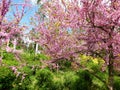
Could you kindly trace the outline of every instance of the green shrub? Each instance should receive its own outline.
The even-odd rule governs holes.
[[[0,90],[11,90],[13,87],[13,83],[16,77],[12,71],[9,69],[11,68],[3,67],[4,66],[0,67]]]
[[[35,60],[33,61],[42,60],[48,60],[48,57],[46,55],[42,54],[35,54],[35,52],[29,53],[30,52],[26,52],[21,55],[21,56],[23,60],[31,61]]]
[[[74,73],[76,72],[68,72],[64,74],[64,83],[65,89],[70,90],[76,90],[76,85],[75,85],[77,80],[80,78]]]
[[[36,56],[36,60],[48,60],[50,58],[46,56],[47,55],[41,54],[37,54]]]
[[[18,69],[18,71],[21,73],[19,75],[14,82],[14,86],[13,90],[30,90],[31,89],[31,85],[33,81],[32,82],[31,77],[33,74],[33,70],[30,68],[32,67],[26,66],[23,67]],[[34,77],[35,77],[35,76],[34,75]],[[23,77],[24,77],[24,78],[23,79]]]
[[[53,79],[53,75],[51,71],[46,69],[40,69],[42,70],[38,70],[37,73],[36,77],[37,81],[37,84],[40,90],[51,90],[52,89]]]
[[[30,78],[30,76],[25,76],[25,77],[22,81],[22,75],[23,74],[19,75],[19,78],[18,76],[14,83],[14,88],[11,90],[30,90],[32,88],[30,87],[32,82]]]
[[[69,71],[67,70],[71,69],[71,62],[67,60],[61,60],[63,61],[59,61],[58,63],[60,67],[59,69],[65,71]]]
[[[19,64],[20,63],[16,60],[4,60],[3,59],[2,64],[4,64],[8,66],[18,66]]]
[[[78,90],[91,90],[92,82],[92,78],[88,71],[85,71],[81,70],[77,72],[78,77],[80,77],[76,80],[75,84],[75,88],[73,89]]]
[[[61,74],[60,72],[58,73],[54,73],[53,83],[52,88],[52,90],[63,90],[64,88],[64,74]]]
[[[15,60],[14,54],[13,53],[3,52],[3,60]]]
[[[115,76],[117,77],[115,77],[114,86],[114,90],[120,90],[120,77]]]
[[[20,69],[19,71],[24,73],[30,76],[31,74],[32,76],[33,72],[32,67],[28,66],[25,66],[21,68]]]
[[[25,60],[29,61],[34,60],[35,56],[34,53],[30,53],[26,52],[21,55],[21,56],[23,60]]]
[[[107,90],[107,88],[103,82],[102,82],[98,79],[94,77],[92,81],[92,83],[91,90]]]

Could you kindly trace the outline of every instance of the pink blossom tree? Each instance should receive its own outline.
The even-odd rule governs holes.
[[[65,59],[70,60],[70,58],[74,57],[77,55],[73,52],[77,52],[79,48],[79,43],[75,36],[72,34],[70,34],[70,32],[66,30],[61,30],[63,29],[57,28],[59,27],[55,25],[58,23],[52,23],[51,21],[50,25],[45,25],[45,23],[40,24],[38,30],[40,33],[38,41],[39,43],[43,48],[44,53],[51,57],[52,60],[54,60],[49,62],[56,62],[58,60]],[[56,26],[53,26],[54,25]]]
[[[39,43],[40,46],[44,49],[42,53],[43,53],[49,56],[51,60],[49,60],[51,61],[46,63],[53,63],[58,61],[62,59],[63,61],[63,59],[67,60],[71,60],[69,59],[76,56],[77,55],[73,52],[77,51],[76,52],[78,51],[78,46],[77,44],[79,43],[75,36],[70,32],[66,30],[63,30],[61,27],[59,22],[56,22],[52,20],[50,20],[50,23],[46,16],[44,12],[44,8],[43,10],[41,6],[40,13],[39,11],[37,15],[36,13],[35,21],[37,21],[37,23],[33,25],[35,25],[35,26],[34,30],[37,32],[33,33],[37,35],[33,37],[33,39],[34,41]]]
[[[30,7],[30,3],[29,5],[28,1],[25,0],[25,2],[16,4],[17,3],[13,3],[12,0],[1,0],[0,3],[0,48],[2,49],[6,49],[6,51],[11,52],[13,51],[9,46],[9,42],[12,42],[14,47],[14,52],[15,51],[17,42],[17,38],[23,33],[22,30],[26,27],[21,25],[20,26],[20,22],[28,9],[25,9]],[[11,13],[10,15],[14,18],[13,19],[9,19],[12,17],[8,16],[7,17],[8,13]],[[14,7],[14,13],[13,11],[11,12],[10,11],[11,7]],[[18,10],[18,7],[22,7],[20,8]],[[7,47],[6,45],[7,42]],[[1,57],[2,59],[2,54]],[[3,46],[4,44],[4,48]]]
[[[43,6],[44,6],[44,10],[43,12],[48,18],[50,24],[53,25],[57,22],[59,22],[59,30],[60,30],[57,35],[57,37],[53,34],[57,32],[56,29],[52,28],[52,30],[49,28],[45,29],[43,24],[40,29],[39,29],[42,34],[41,44],[46,46],[50,49],[47,49],[47,53],[50,52],[51,56],[54,51],[55,51],[58,53],[57,51],[61,50],[61,49],[66,51],[65,54],[68,54],[65,56],[69,56],[68,53],[67,49],[66,47],[69,42],[70,44],[69,48],[73,48],[74,44],[76,48],[76,44],[77,45],[75,41],[79,40],[82,43],[77,50],[79,50],[79,52],[83,52],[84,50],[84,54],[85,54],[97,57],[98,56],[102,58],[107,63],[105,63],[108,68],[108,80],[106,83],[107,87],[109,90],[113,90],[114,74],[114,67],[116,67],[117,63],[117,62],[120,58],[119,53],[120,55],[120,32],[119,34],[120,28],[120,1],[118,0],[64,0],[54,0],[50,1],[44,0],[42,1],[46,1]],[[66,34],[64,37],[64,34],[60,34],[60,32],[64,32],[65,28],[66,30],[67,28],[71,28],[73,32],[77,32],[73,34],[73,35],[77,36],[77,40],[72,40],[72,39],[68,37],[67,42],[63,40],[62,40],[60,41],[60,35],[62,35],[62,38],[66,37]],[[70,53],[76,53],[75,49],[71,50],[70,49]],[[60,46],[62,42],[63,41],[64,45],[62,47]],[[52,39],[54,41],[52,44],[51,43]],[[60,55],[65,55],[61,52],[62,54]],[[59,42],[61,43],[56,43],[57,42]],[[55,41],[53,39],[57,40]],[[70,39],[70,43],[69,41]]]
[[[25,12],[26,7],[28,7],[27,3],[26,5],[27,2],[19,4],[15,4],[11,2],[13,1],[9,0],[1,0],[0,3],[0,44],[2,44],[4,42],[9,41],[9,39],[15,37],[19,34],[21,33],[23,32],[21,32],[24,27],[25,29],[25,26],[20,26],[20,22],[25,14],[26,10]],[[6,14],[10,11],[8,10],[12,7],[10,6],[14,6],[15,12],[13,12],[13,19],[10,20],[9,18],[10,18],[9,16],[8,18]],[[21,6],[21,10],[17,8],[20,6]]]
[[[0,3],[0,46],[2,44],[3,40],[7,38],[7,33],[3,33],[6,32],[1,29],[3,29],[7,26],[5,25],[3,25],[4,20],[3,22],[3,20],[5,16],[8,11],[10,6],[11,0],[2,0]]]

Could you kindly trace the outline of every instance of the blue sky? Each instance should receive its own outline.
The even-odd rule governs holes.
[[[20,23],[20,24],[29,26],[29,30],[25,31],[28,32],[29,32],[32,27],[30,24],[30,19],[33,15],[34,17],[35,12],[38,10],[38,6],[36,4],[35,6],[35,2],[34,4],[35,0],[30,0],[30,1],[32,5],[31,4],[32,7],[28,10],[27,11],[27,12],[22,19]],[[14,4],[15,3],[23,3],[24,0],[12,0]],[[12,15],[12,11],[15,10],[14,7],[12,7],[10,13],[9,11],[8,15],[10,18],[10,14],[12,16],[11,13]],[[19,8],[20,10],[20,7]],[[12,18],[12,17],[11,17],[11,18]]]

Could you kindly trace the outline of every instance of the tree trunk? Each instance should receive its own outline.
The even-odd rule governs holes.
[[[108,86],[109,90],[113,90],[114,78],[114,59],[113,50],[112,43],[109,47],[109,59],[108,72]]]
[[[113,72],[114,74],[113,65],[113,60],[112,58],[109,62],[108,71],[108,86],[109,90],[113,90],[114,77]]]

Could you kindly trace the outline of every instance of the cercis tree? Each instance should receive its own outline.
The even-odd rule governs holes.
[[[8,35],[3,32],[5,31],[2,31],[2,28],[5,28],[7,26],[3,25],[3,20],[7,12],[8,12],[11,1],[9,0],[2,0],[0,3],[0,30],[1,28],[0,33],[0,44],[2,44],[3,39],[1,39],[7,36]]]
[[[10,39],[15,38],[21,33],[23,33],[20,31],[26,27],[21,25],[20,26],[20,21],[21,21],[24,15],[26,10],[29,10],[25,8],[29,7],[26,1],[24,3],[18,4],[20,3],[16,4],[11,1],[13,0],[1,0],[0,3],[0,44],[1,44],[7,41],[9,42]],[[13,13],[11,12],[10,14],[9,9],[11,8],[14,7],[14,9]],[[8,11],[10,15],[13,15],[10,17],[10,16],[8,17],[7,15]],[[10,19],[12,16],[13,18],[14,19]],[[19,10],[18,7],[21,7]]]
[[[58,23],[54,23],[53,22],[49,23],[42,23],[38,25],[40,26],[36,28],[36,29],[39,34],[39,39],[34,39],[37,40],[37,41],[43,49],[43,53],[49,56],[51,60],[50,61],[49,63],[54,63],[60,60],[72,60],[70,61],[74,60],[72,59],[76,57],[76,53],[73,52],[77,52],[79,48],[79,42],[73,34],[70,33],[72,32],[65,30],[64,30],[60,28],[59,29]]]
[[[22,33],[23,35],[22,31],[27,27],[22,25],[21,26],[20,22],[28,9],[30,6],[30,5],[27,0],[24,1],[26,2],[20,3],[13,3],[13,1],[11,0],[0,0],[0,46],[1,50],[0,50],[2,53],[2,50],[6,50],[8,52],[16,53],[13,51],[16,51],[17,38],[19,38]],[[13,48],[15,49],[10,48],[9,46],[9,42],[12,42],[14,47]],[[11,9],[11,11],[13,6],[14,10],[10,12],[10,8]],[[1,52],[1,54],[1,61],[3,56]]]
[[[37,37],[33,37],[34,41],[38,42],[39,44],[43,49],[43,53],[49,56],[51,60],[48,62],[46,63],[54,63],[59,61],[60,60],[69,60],[73,61],[74,58],[76,58],[77,54],[73,52],[78,52],[79,50],[79,43],[80,43],[72,33],[75,33],[71,31],[70,28],[62,28],[60,24],[60,21],[53,21],[55,20],[51,18],[53,17],[47,16],[50,14],[46,15],[47,14],[47,10],[44,9],[44,4],[39,10],[41,11],[37,13],[35,20],[39,21],[36,24],[35,30],[37,33]]]
[[[117,0],[109,0],[106,2],[103,0],[97,0],[89,1],[85,0],[87,1],[82,1],[83,5],[83,9],[82,7],[81,12],[83,13],[83,17],[82,18],[84,23],[83,24],[81,27],[82,27],[82,29],[86,30],[85,37],[84,36],[87,46],[87,51],[93,54],[98,55],[104,59],[108,68],[108,76],[109,74],[108,81],[108,86],[109,90],[113,90],[113,86],[114,78],[113,79],[114,73],[114,67],[117,62],[118,62],[120,50],[119,48],[120,48],[119,38],[120,38],[119,28],[120,24],[120,11],[119,13],[120,6],[120,2]],[[101,56],[100,52],[104,53],[105,54]],[[80,38],[78,39],[82,39],[84,38]]]
[[[65,28],[70,28],[77,34],[74,34],[80,42],[82,42],[81,46],[83,46],[81,49],[81,47],[77,50],[84,51],[85,54],[95,56],[97,57],[98,56],[102,58],[106,63],[106,65],[108,68],[108,82],[106,82],[107,87],[109,90],[113,90],[114,74],[114,68],[117,64],[120,58],[119,56],[120,50],[120,32],[119,34],[120,28],[120,1],[118,0],[64,0],[66,1],[62,0],[55,1],[57,0],[48,1],[46,0],[46,2],[44,5],[44,12],[47,16],[50,22],[59,22],[61,29],[64,31]],[[46,30],[42,29],[44,33],[45,32],[47,32],[43,35],[47,35],[47,37],[43,39],[46,40],[48,37],[48,41],[51,41],[52,39],[52,35],[51,30]],[[47,49],[52,52],[57,49],[56,48],[55,46],[53,49]],[[57,40],[57,38],[56,37],[56,42],[57,41],[60,41],[60,39]],[[72,46],[74,44],[70,44],[72,48]],[[57,46],[60,48],[60,45]],[[57,37],[61,37],[59,35]]]

